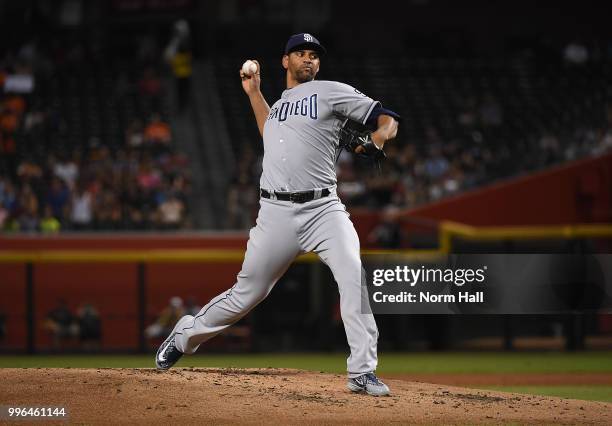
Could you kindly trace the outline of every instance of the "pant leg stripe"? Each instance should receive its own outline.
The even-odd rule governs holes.
[[[229,289],[225,296],[221,298],[209,306],[205,311],[198,315],[194,317],[192,325],[188,327],[183,327],[181,331],[176,333],[182,335],[184,330],[190,329],[194,327],[197,319],[205,315],[208,311],[211,308],[216,304],[228,298],[231,294],[234,288],[238,283],[235,284]]]

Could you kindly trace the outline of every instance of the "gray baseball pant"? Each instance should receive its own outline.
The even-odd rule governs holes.
[[[348,377],[355,377],[376,370],[378,330],[372,313],[362,313],[362,296],[367,289],[361,284],[365,276],[362,271],[359,239],[346,210],[334,191],[331,195],[302,204],[261,198],[261,205],[255,227],[251,229],[242,268],[233,287],[215,297],[201,309],[192,321],[177,331],[176,346],[182,353],[191,354],[198,350],[199,345],[215,336],[244,316],[267,296],[273,287],[298,255],[305,252],[315,252],[330,268],[339,287],[341,315],[350,349],[350,355],[347,360]],[[369,304],[364,311],[369,312]]]

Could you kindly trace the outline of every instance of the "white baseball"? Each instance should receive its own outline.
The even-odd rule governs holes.
[[[254,61],[250,60],[246,60],[242,66],[242,71],[245,75],[250,76],[256,73],[258,69],[257,65]]]

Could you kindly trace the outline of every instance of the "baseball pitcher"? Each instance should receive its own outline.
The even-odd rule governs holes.
[[[187,315],[181,318],[157,351],[156,364],[159,369],[166,370],[176,363],[182,355],[194,353],[200,345],[240,319],[266,297],[297,256],[306,252],[315,252],[330,268],[339,287],[341,314],[350,348],[347,364],[348,376],[347,387],[354,392],[364,392],[376,396],[389,394],[389,388],[376,376],[378,331],[373,315],[362,310],[362,294],[367,302],[365,277],[360,258],[360,242],[345,207],[337,196],[335,161],[340,150],[346,148],[361,156],[381,157],[384,143],[396,137],[399,116],[350,86],[339,82],[315,80],[325,49],[313,35],[302,33],[289,37],[281,63],[286,72],[286,89],[278,100],[270,107],[260,90],[261,70],[258,62],[248,63],[239,71],[243,88],[250,101],[264,145],[263,170],[260,181],[260,208],[255,227],[251,228],[244,260],[236,282],[230,289],[215,297],[195,316]],[[356,136],[352,132],[350,139],[343,138],[349,121],[374,130]]]

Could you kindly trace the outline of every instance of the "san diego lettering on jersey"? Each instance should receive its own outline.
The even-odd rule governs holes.
[[[288,117],[295,116],[306,116],[313,120],[317,120],[318,116],[318,95],[315,93],[308,97],[306,97],[294,102],[283,102],[277,107],[272,108],[267,119],[276,119],[280,122],[286,121]]]

